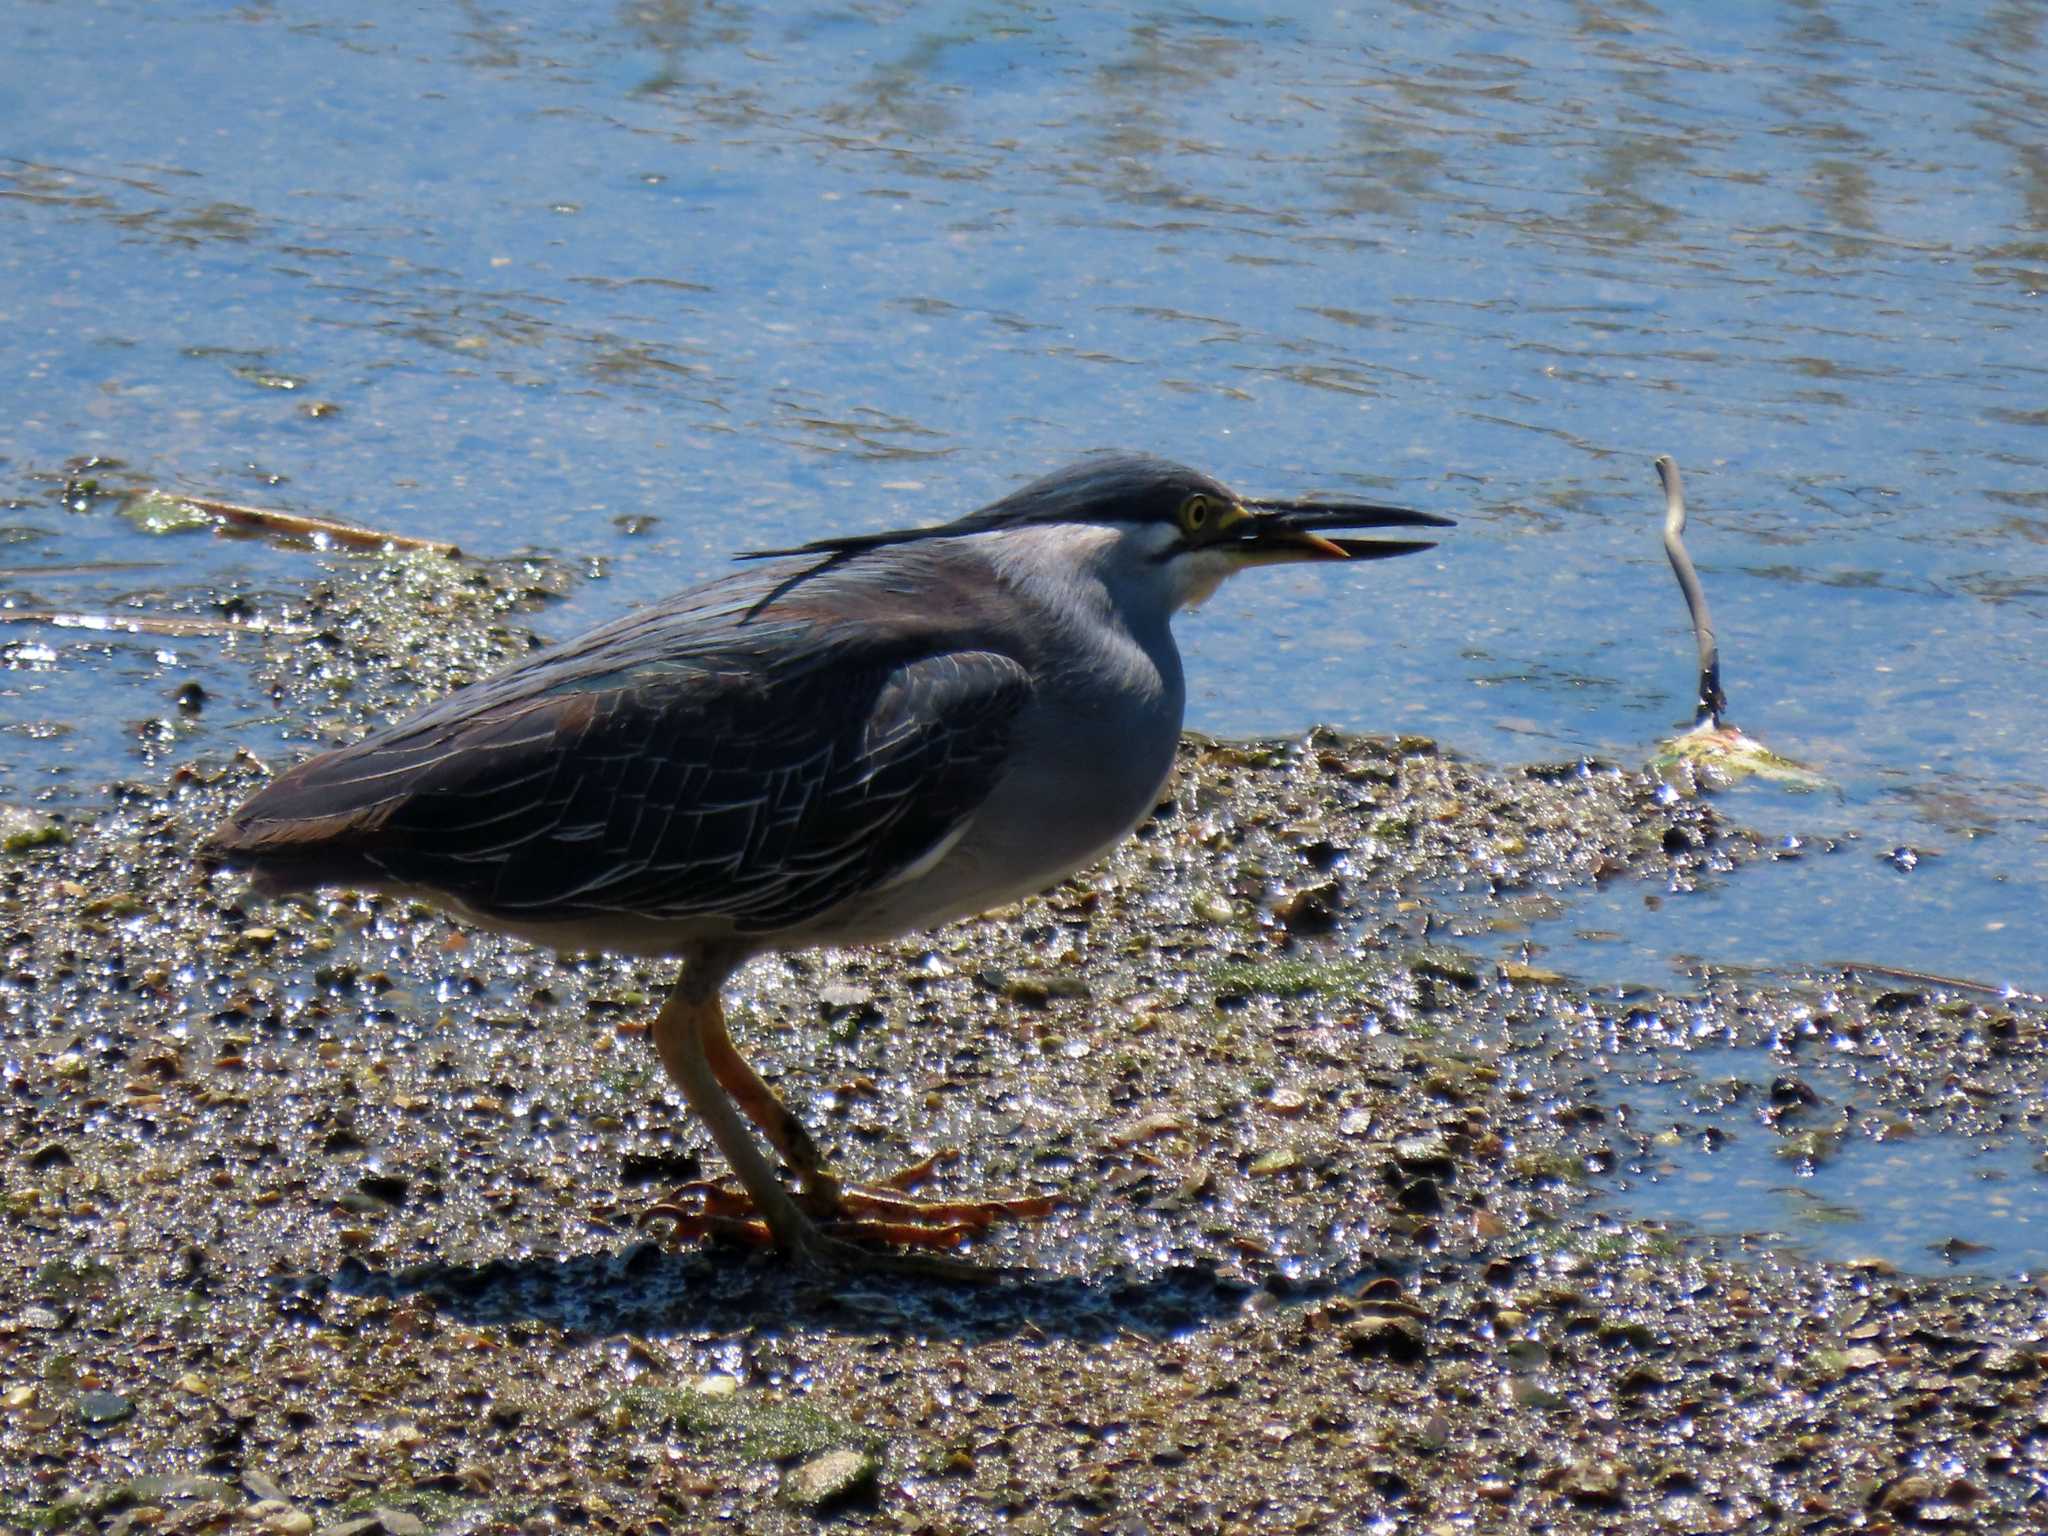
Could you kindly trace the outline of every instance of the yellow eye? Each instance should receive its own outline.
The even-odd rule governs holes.
[[[1209,522],[1212,509],[1211,499],[1201,494],[1196,494],[1189,497],[1182,505],[1179,516],[1180,525],[1185,533],[1192,535],[1200,532]]]

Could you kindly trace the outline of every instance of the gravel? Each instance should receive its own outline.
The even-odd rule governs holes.
[[[958,1147],[937,1188],[1060,1196],[1051,1219],[996,1230],[972,1256],[1034,1273],[989,1288],[801,1272],[760,1253],[668,1242],[641,1212],[718,1158],[664,1083],[643,1035],[668,967],[535,952],[407,903],[343,894],[272,904],[190,866],[191,844],[264,770],[249,758],[171,763],[0,857],[0,1526],[175,1531],[809,1530],[824,1522],[890,1531],[2039,1531],[2048,1527],[2048,1282],[1902,1273],[1880,1261],[1822,1266],[1741,1234],[1688,1236],[1618,1216],[1597,1182],[1655,1140],[1617,1109],[1617,1059],[1735,1044],[1773,1053],[1760,1131],[1813,1158],[1845,1139],[1943,1129],[2043,1149],[2044,1019],[2022,1002],[1831,977],[1708,976],[1695,997],[1598,988],[1446,941],[1442,918],[1627,880],[1669,895],[1710,881],[1735,894],[1774,849],[1647,775],[1583,761],[1499,770],[1423,742],[1312,733],[1282,742],[1187,742],[1170,802],[1103,865],[994,917],[870,950],[763,958],[734,984],[734,1033],[854,1178]],[[521,651],[556,573],[419,557],[364,564],[267,616],[314,631],[262,662],[280,710],[331,740]],[[1858,1063],[1857,1103],[1824,1103],[1806,1059],[1820,1035]]]

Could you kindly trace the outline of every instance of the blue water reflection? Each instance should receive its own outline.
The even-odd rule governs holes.
[[[1705,1235],[1753,1237],[1775,1248],[1841,1263],[1872,1260],[1922,1274],[1955,1269],[2009,1276],[2048,1274],[2048,1172],[2036,1151],[2023,1145],[1981,1145],[1960,1134],[1841,1135],[1818,1159],[1798,1155],[1808,1144],[1774,1130],[1760,1112],[1771,1105],[1767,1087],[1791,1065],[1765,1051],[1728,1049],[1697,1051],[1634,1075],[1614,1095],[1629,1133],[1648,1139],[1648,1150],[1624,1158],[1604,1183],[1630,1219],[1660,1222]],[[1797,1065],[1798,1076],[1818,1088],[1818,1104],[1787,1127],[1796,1133],[1807,1120],[1832,1124],[1858,1088],[1846,1074],[1811,1061]]]
[[[1750,5],[1623,15],[1521,1],[1353,13],[1258,5],[1041,11],[1003,5],[736,8],[674,0],[609,8],[181,6],[0,0],[0,302],[10,366],[0,370],[0,604],[97,612],[174,605],[224,585],[277,592],[305,581],[316,557],[247,540],[142,537],[103,510],[58,504],[66,463],[102,454],[128,479],[298,507],[501,552],[534,547],[604,564],[547,622],[560,633],[713,571],[732,548],[954,514],[1092,445],[1138,446],[1193,461],[1251,490],[1362,490],[1460,517],[1441,554],[1360,572],[1273,573],[1237,584],[1187,629],[1194,725],[1229,733],[1339,726],[1428,732],[1487,759],[1640,758],[1690,701],[1689,642],[1656,545],[1656,452],[1685,464],[1737,721],[1843,789],[1775,810],[1788,827],[1937,852],[1941,898],[1914,906],[1874,861],[1811,927],[1812,959],[1955,927],[1988,971],[2025,972],[2048,865],[2048,778],[2037,701],[2048,608],[2047,167],[2038,147],[2043,18],[2035,7]],[[137,768],[148,721],[187,676],[229,701],[244,687],[218,642],[85,641],[7,624],[0,643],[0,781],[12,795],[78,791]],[[192,746],[237,739],[261,700],[182,723]]]

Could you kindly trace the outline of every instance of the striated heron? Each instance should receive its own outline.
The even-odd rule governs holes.
[[[1279,563],[1389,557],[1432,548],[1426,540],[1337,538],[1344,529],[1447,527],[1450,520],[1377,504],[1243,499],[1206,475],[1154,457],[1101,454],[1037,480],[984,508],[942,525],[839,537],[740,557],[757,563],[548,649],[358,742],[298,764],[242,805],[201,848],[203,860],[246,868],[266,895],[333,885],[426,899],[478,925],[556,947],[678,957],[683,971],[651,1030],[663,1065],[745,1189],[717,1214],[670,1212],[696,1230],[748,1231],[800,1259],[957,1273],[970,1267],[853,1242],[949,1246],[1001,1215],[1044,1214],[1036,1201],[919,1202],[895,1190],[842,1187],[804,1126],[742,1058],[725,1029],[720,991],[737,966],[759,951],[876,941],[985,910],[1046,888],[1114,846],[1158,803],[1174,760],[1184,704],[1183,672],[1168,620],[1241,568]],[[796,1178],[792,1192],[748,1130],[750,1120]]]

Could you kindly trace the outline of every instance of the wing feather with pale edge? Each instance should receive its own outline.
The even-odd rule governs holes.
[[[571,680],[564,688],[520,688],[466,701],[459,695],[410,722],[299,766],[246,805],[216,841],[220,854],[281,876],[347,883],[351,868],[365,881],[447,892],[478,913],[528,921],[586,919],[618,912],[663,919],[715,914],[751,933],[792,927],[916,864],[975,812],[1002,773],[1014,723],[1033,687],[1023,665],[999,652],[963,649],[781,672],[768,687],[762,669],[732,655],[684,658]]]

